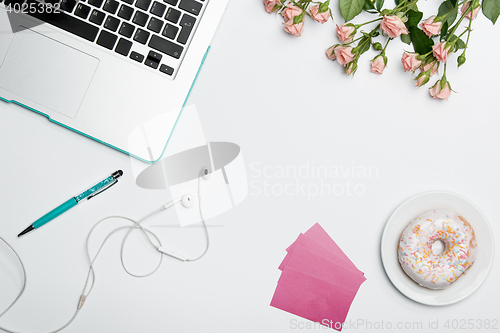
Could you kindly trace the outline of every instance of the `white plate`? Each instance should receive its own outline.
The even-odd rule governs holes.
[[[461,301],[476,291],[486,278],[493,263],[494,251],[494,242],[492,230],[486,218],[478,208],[467,199],[454,193],[439,191],[433,191],[420,194],[408,200],[398,207],[389,219],[383,232],[381,244],[381,253],[383,265],[388,276],[392,283],[402,294],[415,301],[427,305],[440,306],[452,304]],[[474,229],[477,240],[477,255],[475,263],[455,282],[445,289],[441,290],[432,290],[420,286],[405,274],[398,261],[397,250],[400,236],[406,227],[413,219],[426,212],[439,209],[449,209],[464,217]]]

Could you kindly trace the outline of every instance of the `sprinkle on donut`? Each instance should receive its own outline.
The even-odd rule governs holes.
[[[400,238],[398,253],[399,262],[406,274],[421,286],[431,289],[444,289],[457,280],[475,261],[477,246],[474,230],[465,219],[452,211],[444,210],[435,210],[421,215],[411,222],[406,228]],[[432,248],[436,241],[444,242],[444,252],[434,254]]]

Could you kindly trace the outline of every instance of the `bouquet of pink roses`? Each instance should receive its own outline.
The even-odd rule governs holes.
[[[458,68],[466,62],[466,54],[472,29],[472,23],[481,9],[484,15],[495,24],[500,14],[500,0],[444,0],[439,7],[438,13],[423,20],[423,13],[418,9],[417,0],[396,0],[395,6],[391,9],[383,8],[385,0],[339,0],[340,11],[346,23],[336,27],[336,33],[340,42],[327,49],[326,54],[329,59],[335,60],[344,67],[348,76],[357,72],[359,58],[372,47],[378,53],[371,61],[371,73],[382,74],[388,62],[385,52],[390,42],[397,37],[405,43],[413,46],[414,52],[404,52],[401,60],[404,70],[415,73],[415,86],[420,87],[428,83],[442,66],[443,72],[441,76],[429,90],[431,97],[438,99],[449,99],[452,89],[446,75],[448,57],[453,53],[461,53],[457,58]],[[332,15],[330,8],[330,0],[323,2],[317,2],[310,0],[263,0],[267,12],[281,14],[285,21],[285,31],[297,37],[301,37],[304,26],[304,18],[308,16],[315,21],[325,24]],[[349,22],[363,11],[373,14],[378,18],[357,24]],[[469,20],[465,26],[460,26],[464,20]],[[364,30],[368,25],[370,29]]]

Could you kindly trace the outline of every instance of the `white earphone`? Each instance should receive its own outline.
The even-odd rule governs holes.
[[[137,275],[132,273],[126,268],[123,258],[123,249],[126,241],[131,232],[137,228],[143,232],[151,245],[157,249],[160,253],[185,262],[191,262],[201,259],[207,252],[209,248],[209,236],[203,213],[202,198],[204,194],[204,189],[203,182],[210,179],[211,173],[208,168],[204,167],[201,172],[198,183],[199,209],[206,236],[207,243],[204,252],[199,256],[195,258],[189,258],[185,256],[166,249],[162,245],[160,239],[151,231],[141,226],[141,223],[157,213],[169,208],[180,202],[186,209],[192,209],[195,205],[195,197],[188,193],[173,200],[145,216],[145,217],[138,221],[122,216],[110,216],[102,219],[95,223],[89,232],[86,242],[86,254],[89,261],[89,268],[86,281],[75,312],[71,319],[63,326],[55,330],[48,333],[57,333],[70,325],[76,318],[93,288],[95,282],[94,263],[101,251],[104,245],[112,234],[123,229],[129,229],[122,242],[121,253],[121,263],[126,273],[135,277],[145,277],[154,274],[160,267],[163,259],[163,255],[160,256],[159,262],[155,269],[149,273],[144,275]],[[91,258],[89,250],[89,241],[96,227],[103,222],[113,218],[119,218],[133,223],[133,225],[120,227],[110,232],[101,244],[93,258]],[[23,274],[23,286],[20,292],[14,301],[4,311],[0,313],[0,318],[8,312],[21,297],[26,287],[26,273],[24,265],[21,259],[15,250],[4,239],[0,237],[0,241],[6,244],[9,249],[14,253],[22,268]],[[5,328],[0,326],[0,331],[4,331],[10,333],[20,333]],[[149,235],[153,236],[157,243],[153,242]],[[91,283],[87,291],[90,279]]]

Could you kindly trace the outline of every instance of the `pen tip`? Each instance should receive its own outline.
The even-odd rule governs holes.
[[[113,179],[115,179],[119,178],[123,175],[123,171],[121,170],[119,170],[115,172],[112,175]]]
[[[31,225],[28,227],[17,236],[20,237],[21,237],[21,236],[26,234],[35,229],[33,226],[34,225]]]

